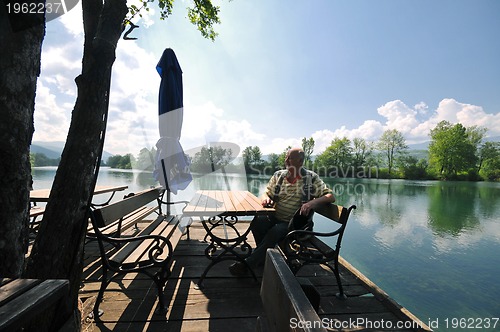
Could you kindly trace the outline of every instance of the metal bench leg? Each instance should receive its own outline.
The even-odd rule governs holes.
[[[328,264],[327,264],[333,272],[336,278],[339,289],[339,293],[336,294],[336,297],[342,300],[348,299],[347,298],[347,297],[343,290],[343,288],[340,276],[339,270],[338,261],[335,261],[334,264],[334,268],[333,268]]]
[[[93,310],[94,319],[96,319],[102,315],[104,311],[100,310],[99,311],[99,306],[103,299],[104,293],[106,289],[109,282],[107,278],[107,269],[103,268],[102,279],[101,285],[97,297]]]
[[[158,296],[159,304],[157,309],[155,312],[156,314],[161,315],[165,314],[167,311],[167,309],[165,303],[165,296],[163,293],[163,287],[160,285],[161,281],[155,281],[155,282],[157,285],[158,292]]]

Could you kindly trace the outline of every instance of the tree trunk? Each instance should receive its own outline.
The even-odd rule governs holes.
[[[83,248],[87,224],[87,211],[93,193],[105,132],[112,65],[115,59],[115,48],[122,31],[122,23],[128,10],[125,0],[108,0],[104,4],[99,0],[82,0],[85,34],[85,41],[82,74],[76,78],[78,94],[65,147],[63,151],[44,216],[27,265],[26,276],[33,278],[61,278],[70,280],[70,294],[64,306],[58,312],[63,320],[68,318],[77,306],[77,302],[83,263]]]
[[[40,16],[17,17],[10,21],[2,1],[0,12],[0,157],[0,276],[7,277],[20,277],[24,264],[24,257],[28,247],[29,191],[31,187],[31,172],[29,150],[34,129],[33,124],[34,104],[37,78],[40,72],[40,65],[41,47],[45,32],[43,17],[40,24]]]

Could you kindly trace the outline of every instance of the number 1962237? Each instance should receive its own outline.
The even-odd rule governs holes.
[[[38,14],[49,13],[47,14],[56,13],[66,13],[65,9],[61,2],[57,3],[45,2],[47,3],[6,3],[7,12],[10,14]]]
[[[459,328],[466,329],[464,328],[471,329],[480,329],[484,328],[488,329],[492,328],[495,329],[499,320],[498,316],[491,318],[447,318],[443,320],[447,328],[452,328],[454,329]]]

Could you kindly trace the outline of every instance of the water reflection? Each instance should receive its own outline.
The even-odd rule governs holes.
[[[461,184],[458,186],[453,183],[440,183],[428,189],[428,214],[429,225],[436,234],[440,236],[450,234],[455,236],[461,233],[465,229],[473,230],[480,225],[480,219],[478,211],[475,209],[477,197],[477,187],[473,184]]]
[[[500,185],[496,183],[482,183],[390,180],[364,179],[328,179],[324,182],[334,191],[338,204],[345,205],[356,204],[358,208],[353,216],[358,223],[364,227],[376,227],[374,231],[386,245],[392,243],[397,239],[408,241],[409,237],[417,238],[416,233],[420,228],[430,230],[435,237],[455,237],[475,231],[484,232],[485,229],[496,229],[500,218]],[[262,176],[246,176],[243,171],[239,174],[224,174],[220,170],[210,174],[201,175],[193,174],[194,178],[193,184],[181,195],[183,199],[190,199],[196,190],[209,189],[248,190],[258,197],[262,195],[270,178]],[[150,172],[111,169],[103,167],[99,175],[98,184],[105,185],[128,185],[130,191],[137,191],[157,185]],[[55,167],[33,168],[34,189],[50,188],[56,171]],[[490,233],[495,238],[497,232]]]
[[[400,303],[425,321],[429,319],[456,317],[497,317],[499,311],[498,300],[500,293],[497,283],[500,267],[500,183],[480,183],[362,179],[324,179],[334,191],[338,204],[345,205],[357,204],[357,208],[351,216],[343,242],[342,255]],[[210,189],[247,190],[258,196],[263,194],[269,178],[252,176],[225,174],[220,173],[201,176],[194,175],[194,181],[173,200],[190,199],[198,189]],[[104,169],[99,176],[99,183],[103,185],[128,185],[130,191],[141,190],[155,184],[150,173]],[[55,173],[55,169],[33,169],[35,189],[50,188]],[[321,218],[317,215],[318,221],[315,225],[318,231],[329,226],[321,222]]]
[[[362,224],[367,225],[379,224],[384,227],[394,228],[406,224],[419,225],[429,229],[437,236],[455,236],[466,231],[477,230],[487,221],[499,219],[500,211],[500,184],[484,183],[426,181],[380,180],[364,180],[326,179],[325,182],[332,187],[340,204],[356,204],[358,208],[355,214]]]

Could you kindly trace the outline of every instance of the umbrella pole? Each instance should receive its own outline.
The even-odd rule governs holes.
[[[167,216],[171,215],[170,214],[170,210],[171,194],[168,184],[168,180],[165,166],[163,158],[161,161],[165,185],[167,192],[167,203],[166,201],[167,207]]]
[[[221,171],[223,175],[223,177],[225,181],[227,189],[230,190],[230,185],[225,171],[225,167],[223,165],[221,168]]]

